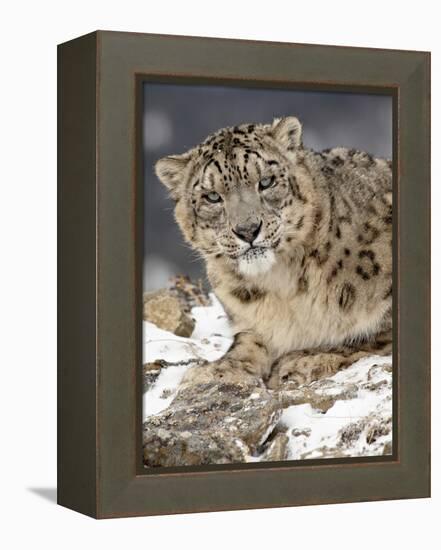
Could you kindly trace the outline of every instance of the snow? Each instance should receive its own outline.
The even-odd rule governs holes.
[[[192,315],[196,322],[195,328],[190,338],[181,337],[159,328],[147,321],[143,321],[143,364],[165,359],[168,363],[202,360],[214,361],[222,357],[231,345],[233,335],[228,323],[227,317],[220,303],[214,295],[210,293],[211,305],[206,307],[192,307]]]

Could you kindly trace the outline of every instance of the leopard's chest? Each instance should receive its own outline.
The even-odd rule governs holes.
[[[333,343],[338,341],[338,327],[339,323],[326,306],[326,302],[320,292],[316,293],[308,292],[295,293],[270,291],[261,299],[237,309],[236,314],[236,325],[239,330],[252,330],[259,334],[276,356],[297,349],[302,349],[321,346],[324,342]]]

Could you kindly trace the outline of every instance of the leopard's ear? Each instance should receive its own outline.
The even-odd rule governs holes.
[[[302,140],[302,126],[299,120],[293,116],[279,118],[275,118],[270,128],[270,135],[281,145],[286,149],[290,151],[303,147]]]
[[[191,160],[191,153],[188,152],[181,155],[173,155],[162,158],[156,162],[155,167],[156,174],[160,181],[169,189],[170,193],[173,198],[179,198],[181,188],[185,178],[186,170]]]

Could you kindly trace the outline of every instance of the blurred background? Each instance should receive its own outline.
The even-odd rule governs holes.
[[[154,163],[165,155],[182,153],[204,140],[207,135],[223,127],[249,123],[270,123],[274,117],[296,115],[303,123],[303,140],[305,146],[318,150],[339,146],[361,149],[376,156],[392,158],[392,97],[384,95],[332,92],[302,91],[205,85],[169,84],[145,82],[144,86],[143,137],[145,190],[144,243],[144,291],[155,290],[167,286],[170,277],[180,274],[188,275],[194,280],[201,279],[205,281],[205,272],[203,263],[184,241],[173,217],[173,202],[168,197],[166,188],[160,183],[154,172]]]

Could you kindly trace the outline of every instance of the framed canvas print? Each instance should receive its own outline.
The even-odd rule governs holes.
[[[429,348],[430,246],[430,57],[427,52],[395,51],[97,31],[59,46],[59,250],[58,503],[96,518],[423,497],[430,496]]]

